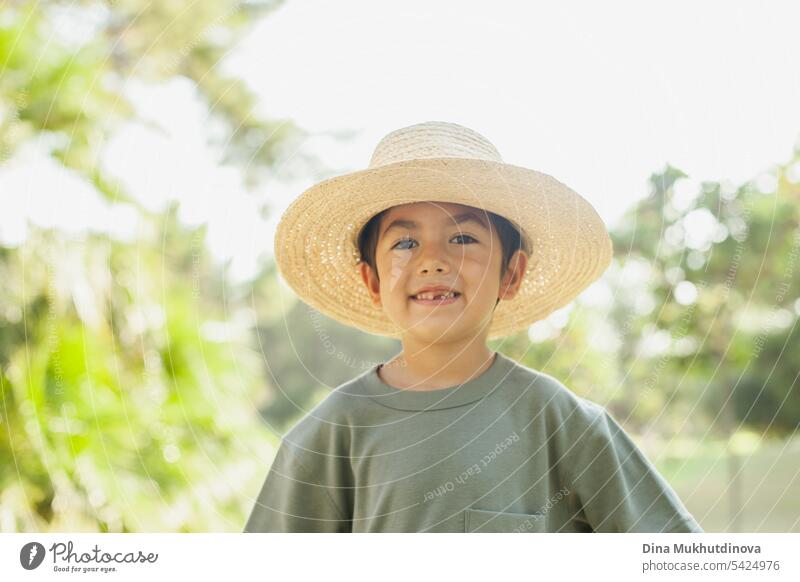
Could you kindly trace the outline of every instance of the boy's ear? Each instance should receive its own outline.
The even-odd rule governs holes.
[[[380,282],[377,276],[366,261],[361,261],[360,265],[360,273],[363,281],[369,293],[374,305],[378,307],[382,306],[380,295]]]
[[[518,293],[527,268],[528,258],[527,254],[523,251],[518,249],[510,258],[508,268],[505,273],[499,291],[499,297],[505,299],[511,299]]]

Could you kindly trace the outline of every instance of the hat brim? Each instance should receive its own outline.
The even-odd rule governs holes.
[[[398,162],[330,178],[310,187],[293,202],[281,218],[275,233],[275,259],[281,275],[297,295],[310,306],[342,323],[376,335],[400,338],[403,332],[371,300],[360,275],[357,237],[360,229],[372,216],[390,207],[413,202],[435,201],[465,204],[504,216],[521,229],[532,245],[532,252],[520,290],[513,299],[501,300],[495,311],[488,335],[490,339],[511,335],[569,303],[606,270],[613,255],[612,243],[602,219],[586,200],[567,186],[548,174],[506,163],[466,158],[431,158]]]

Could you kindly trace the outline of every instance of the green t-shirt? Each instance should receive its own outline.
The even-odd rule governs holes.
[[[493,364],[478,377],[457,386],[424,391],[396,389],[378,377],[379,364],[336,389],[285,434],[246,525],[246,532],[703,532],[672,489],[610,414],[601,406],[577,396],[551,376],[524,366],[498,352]]]

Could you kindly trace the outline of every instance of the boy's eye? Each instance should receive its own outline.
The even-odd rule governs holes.
[[[416,242],[413,238],[408,237],[404,237],[392,246],[392,249],[396,249],[399,248],[403,251],[403,247],[400,247],[400,245],[411,242]],[[466,234],[461,234],[453,237],[451,240],[460,239],[470,239],[464,244],[471,244],[478,241],[473,237]],[[404,247],[405,248],[409,247]]]
[[[466,234],[460,234],[462,235],[457,235],[453,238],[465,238],[469,239],[474,242],[476,242],[478,241],[471,236]],[[467,244],[471,244],[473,243],[469,243]]]
[[[396,243],[392,247],[392,249],[400,248],[399,244],[400,245],[409,242],[413,242],[413,239],[412,239],[408,237],[403,237]]]

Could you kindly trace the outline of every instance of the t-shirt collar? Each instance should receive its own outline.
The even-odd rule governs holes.
[[[395,409],[419,411],[444,409],[473,403],[488,395],[500,386],[514,366],[514,361],[499,352],[495,352],[496,356],[491,365],[480,375],[462,384],[443,388],[427,390],[409,389],[398,389],[387,384],[378,376],[378,369],[381,364],[376,364],[359,378],[369,396],[382,405]]]

